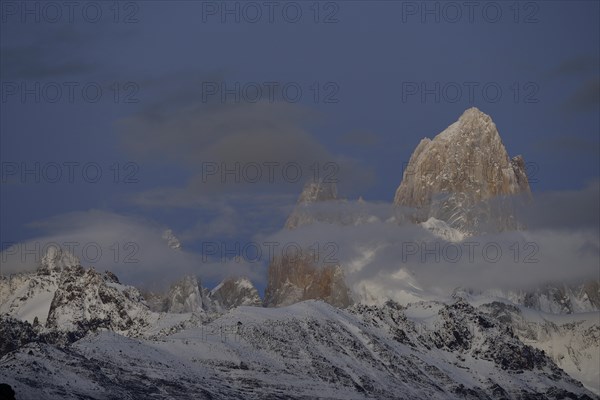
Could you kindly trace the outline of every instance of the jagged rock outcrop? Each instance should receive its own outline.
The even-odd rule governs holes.
[[[392,302],[379,306],[357,304],[342,311],[320,301],[307,301],[282,309],[237,308],[198,329],[191,329],[156,340],[132,339],[109,332],[101,332],[82,339],[65,349],[40,343],[31,343],[0,359],[0,375],[24,398],[64,399],[66,392],[77,398],[100,398],[247,399],[409,399],[414,400],[511,399],[593,399],[597,397],[558,367],[549,356],[520,340],[511,329],[486,312],[462,302],[448,304],[429,302],[402,307]]]
[[[23,346],[28,343],[36,341],[38,338],[38,334],[31,325],[27,321],[23,321],[3,315],[0,315],[0,357]]]
[[[501,302],[496,301],[479,306],[478,309],[489,315],[512,331],[520,340],[529,345],[543,351],[560,367],[572,376],[597,392],[600,391],[600,383],[598,379],[598,365],[600,365],[600,352],[598,345],[600,338],[600,326],[597,313],[583,313],[569,316],[540,314],[541,318],[532,317],[531,312],[525,310],[525,312],[519,307]]]
[[[0,282],[2,301],[0,312],[17,319],[22,320],[46,330],[61,333],[55,339],[64,333],[73,333],[72,338],[81,337],[87,332],[102,329],[108,329],[126,334],[134,335],[142,331],[148,325],[148,316],[150,312],[141,294],[136,288],[121,284],[115,274],[110,272],[100,273],[92,268],[87,269],[81,266],[79,260],[66,250],[51,246],[41,260],[36,272],[12,275]]]
[[[60,281],[51,303],[46,324],[46,328],[65,331],[84,331],[100,329],[108,329],[129,334],[141,331],[147,326],[147,322],[150,311],[145,303],[142,295],[136,288],[119,284],[114,274],[101,274],[92,268],[86,269],[80,266],[76,266],[64,271],[61,275]]]
[[[262,301],[257,290],[251,282],[251,281],[245,278],[226,278],[209,293],[210,298],[215,304],[218,309],[227,310],[241,306],[262,306]]]
[[[180,281],[171,286],[165,300],[165,309],[160,311],[172,313],[198,313],[213,312],[217,311],[214,302],[210,299],[208,290],[201,285],[201,281],[195,276],[186,276]]]
[[[179,313],[192,313],[205,316],[218,314],[239,306],[262,306],[262,301],[257,290],[247,278],[227,278],[210,291],[202,286],[200,279],[195,276],[187,276],[170,286],[168,293],[159,293],[147,291],[143,293],[145,299],[151,310],[155,312]]]
[[[350,293],[344,281],[343,269],[338,265],[323,265],[319,263],[320,257],[316,256],[310,251],[301,251],[300,255],[294,256],[280,255],[271,260],[268,273],[268,281],[263,304],[268,307],[283,306],[310,299],[320,299],[339,307],[346,307],[352,303]],[[331,212],[327,207],[320,208],[312,206],[328,203],[338,205],[337,190],[334,183],[325,183],[320,182],[309,182],[300,195],[296,206],[285,224],[285,228],[290,229],[317,222],[341,223],[340,214]]]
[[[352,303],[350,292],[345,283],[343,271],[339,265],[316,266],[312,257],[292,258],[283,256],[276,258],[270,265],[267,287],[265,291],[264,305],[268,307],[290,305],[302,301],[312,299],[319,299],[338,307],[346,307]]]
[[[535,288],[526,290],[489,289],[484,291],[471,289],[457,288],[453,295],[471,299],[496,298],[500,298],[505,299],[515,304],[521,305],[528,308],[552,314],[567,314],[595,312],[600,310],[600,285],[598,281],[591,280],[582,284],[572,285],[557,283],[541,285]]]
[[[495,125],[490,117],[476,108],[470,108],[455,122],[431,140],[426,138],[421,141],[413,153],[404,172],[402,182],[395,193],[394,204],[415,210],[408,216],[415,222],[423,222],[432,217],[446,222],[452,227],[466,234],[479,233],[519,228],[519,223],[515,219],[512,202],[517,194],[528,199],[531,195],[523,158],[519,156],[510,159],[503,144]]]

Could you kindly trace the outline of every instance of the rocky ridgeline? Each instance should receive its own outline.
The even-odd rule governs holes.
[[[377,306],[355,305],[343,310],[318,301],[308,301],[288,307],[285,311],[278,309],[238,308],[205,325],[203,330],[193,329],[157,341],[135,340],[108,332],[91,335],[66,348],[58,348],[41,343],[31,343],[5,356],[0,362],[0,374],[23,398],[61,399],[67,392],[78,398],[149,398],[153,397],[215,399],[303,399],[310,398],[353,399],[520,399],[593,399],[597,397],[568,375],[545,353],[524,343],[511,326],[487,312],[458,299],[452,303],[425,302],[404,307],[392,302]],[[206,336],[205,332],[222,332],[225,326],[229,336]]]
[[[227,278],[211,290],[203,287],[200,279],[192,274],[171,285],[168,291],[164,294],[149,292],[145,292],[144,295],[151,309],[156,312],[177,313],[192,313],[201,314],[205,313],[212,314],[225,312],[233,308],[241,306],[261,306],[262,302],[256,287],[246,278]]]

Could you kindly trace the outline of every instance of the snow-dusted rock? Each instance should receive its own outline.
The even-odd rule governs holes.
[[[404,172],[402,181],[395,194],[394,204],[415,209],[415,213],[409,217],[417,222],[423,222],[432,217],[445,222],[464,233],[469,234],[518,228],[519,224],[515,219],[512,208],[513,196],[520,195],[527,197],[531,196],[523,158],[518,156],[510,160],[495,125],[490,117],[475,108],[470,108],[455,122],[431,140],[427,138],[422,140],[414,151]]]
[[[257,290],[254,286],[251,281],[246,278],[227,278],[210,291],[209,297],[215,304],[218,309],[227,310],[241,306],[262,306],[262,301]]]
[[[338,201],[337,191],[337,187],[335,183],[331,183],[319,181],[309,181],[304,187],[298,199],[296,206],[288,218],[285,224],[285,228],[292,229],[318,221],[331,222],[335,222],[335,218],[332,214],[330,209],[322,211],[318,209],[318,206],[314,207],[315,204],[319,205],[324,203],[328,204],[337,205]]]
[[[217,311],[214,304],[208,295],[208,290],[202,287],[201,282],[196,276],[186,276],[180,281],[171,286],[165,300],[165,311],[171,313],[195,313],[199,314],[207,312],[212,312]]]
[[[289,305],[302,301],[312,299],[319,299],[338,307],[346,307],[352,303],[351,294],[346,285],[342,268],[338,265],[316,266],[311,256],[290,258],[284,256],[275,258],[270,265],[267,286],[265,293],[264,305],[268,307],[275,307]]]
[[[351,296],[345,282],[342,268],[338,265],[320,265],[317,261],[320,255],[315,256],[312,251],[305,250],[298,256],[281,255],[274,257],[269,266],[267,287],[265,291],[264,305],[268,307],[282,306],[309,299],[319,299],[340,307],[345,307],[352,303]],[[317,222],[344,224],[343,212],[339,212],[343,203],[337,199],[337,190],[334,183],[314,182],[309,182],[300,195],[296,206],[285,225],[285,229],[293,229]]]
[[[337,399],[542,399],[594,399],[594,395],[562,370],[546,354],[524,343],[510,328],[492,316],[461,301],[447,305],[435,302],[416,304],[406,308],[390,303],[380,306],[357,305],[343,311],[320,301],[308,301],[281,308],[239,307],[204,326],[184,330],[156,341],[128,338],[109,332],[88,335],[67,348],[54,347],[43,343],[30,343],[0,359],[0,376],[23,398],[63,399],[66,392],[74,397],[106,398],[241,399],[303,399],[314,398]]]

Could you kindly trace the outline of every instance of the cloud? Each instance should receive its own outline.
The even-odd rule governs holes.
[[[395,213],[389,205],[366,203],[345,203],[347,215],[363,215],[362,222],[345,224],[317,223],[290,231],[284,230],[269,236],[269,240],[281,243],[297,243],[305,249],[321,249],[319,260],[331,254],[333,242],[335,260],[343,267],[347,281],[359,300],[369,301],[393,298],[403,302],[432,297],[450,295],[456,288],[517,290],[534,288],[546,283],[577,284],[590,279],[598,279],[600,255],[600,242],[598,210],[598,185],[594,184],[580,191],[549,193],[536,195],[535,201],[520,211],[527,216],[528,229],[469,237],[461,242],[453,243],[443,240],[417,225],[408,223],[400,224],[389,218]],[[339,207],[327,206],[318,211],[322,217],[328,211],[332,213],[332,219],[344,220],[344,214]]]
[[[534,201],[528,205],[518,210],[519,218],[531,229],[565,229],[569,230],[586,229],[597,229],[600,225],[600,212],[597,205],[600,204],[600,181],[595,181],[590,183],[584,188],[580,190],[560,191],[556,191],[540,193],[535,194]]]
[[[565,156],[567,152],[579,155],[583,153],[597,155],[598,153],[598,148],[600,144],[597,140],[591,140],[588,138],[572,135],[562,135],[560,136],[552,137],[541,140],[535,144],[536,148]]]
[[[586,55],[581,55],[579,56],[570,58],[562,62],[559,66],[552,70],[550,74],[554,77],[577,76],[593,73],[597,73],[600,61],[597,57]]]
[[[187,185],[181,189],[191,198],[213,193],[291,193],[298,194],[303,184],[318,174],[333,172],[341,185],[356,187],[368,185],[373,180],[373,170],[358,161],[330,151],[307,128],[318,122],[323,115],[302,105],[283,101],[268,101],[246,102],[222,101],[220,96],[203,96],[204,83],[217,84],[224,82],[225,70],[206,73],[183,73],[179,76],[167,76],[147,82],[154,99],[161,99],[152,103],[144,102],[145,106],[141,111],[118,121],[116,126],[122,148],[132,157],[148,163],[183,166],[192,176]],[[335,171],[325,171],[328,165],[334,165]],[[154,197],[154,203],[158,206],[158,198]]]
[[[90,61],[86,61],[81,58],[81,50],[90,45],[94,36],[76,29],[71,25],[66,25],[53,29],[48,29],[42,24],[32,26],[33,32],[37,32],[36,36],[31,36],[32,31],[18,32],[8,35],[13,39],[9,42],[5,41],[0,51],[2,55],[0,62],[3,79],[48,79],[80,76],[97,70],[98,65]],[[27,24],[30,29],[31,24]]]
[[[343,145],[347,145],[360,148],[369,147],[369,148],[377,146],[380,142],[380,137],[372,132],[364,131],[351,131],[339,139],[338,142]]]
[[[1,49],[1,68],[3,79],[45,79],[79,75],[90,72],[94,69],[93,65],[77,60],[56,59],[51,56],[56,53],[50,52],[48,48],[40,44],[33,44],[24,46],[6,47]]]
[[[600,80],[596,78],[584,82],[577,90],[564,104],[564,109],[567,111],[597,111],[600,104]]]
[[[293,208],[297,198],[296,194],[274,193],[265,192],[261,193],[215,193],[203,194],[199,188],[167,188],[154,189],[133,195],[128,199],[132,204],[146,208],[165,208],[173,212],[186,213],[188,222],[180,233],[180,238],[190,243],[218,238],[237,237],[245,236],[250,237],[259,232],[273,232],[280,228]]]
[[[449,295],[457,287],[476,289],[530,289],[546,283],[577,284],[589,279],[598,279],[598,265],[600,258],[600,220],[598,206],[600,185],[596,182],[581,190],[536,194],[534,201],[518,211],[528,226],[526,230],[476,236],[454,243],[444,241],[419,225],[397,222],[398,210],[390,204],[359,201],[345,201],[317,204],[313,211],[324,220],[339,221],[335,223],[318,222],[291,230],[282,229],[266,235],[258,229],[241,232],[251,240],[235,242],[240,220],[254,217],[258,227],[268,211],[260,207],[245,214],[224,205],[212,220],[200,221],[187,230],[174,233],[184,240],[183,252],[169,249],[162,237],[164,226],[142,218],[95,210],[65,214],[32,224],[41,234],[16,248],[4,250],[2,267],[5,274],[34,268],[35,264],[31,257],[22,258],[23,252],[52,243],[62,244],[76,242],[75,253],[85,265],[95,265],[99,270],[112,269],[124,282],[144,287],[165,286],[186,274],[197,274],[204,282],[217,281],[227,276],[246,275],[259,285],[266,283],[266,265],[270,255],[284,255],[284,249],[308,249],[317,256],[321,264],[339,264],[343,267],[346,279],[358,299],[370,302],[391,297],[402,302],[432,297]],[[215,252],[186,246],[185,239],[197,240],[217,246]],[[242,249],[248,242],[260,247],[261,256],[258,262]],[[95,260],[97,246],[102,249],[101,259]],[[231,257],[232,248],[241,257]],[[222,235],[222,241],[209,235]]]
[[[232,275],[244,275],[256,282],[262,282],[264,278],[263,266],[258,264],[212,257],[205,257],[201,254],[184,249],[180,251],[169,248],[162,235],[166,227],[143,218],[118,214],[105,211],[92,210],[85,212],[75,212],[59,215],[31,224],[31,228],[39,230],[42,234],[32,239],[9,248],[5,244],[1,254],[2,260],[2,273],[7,274],[33,270],[49,246],[56,245],[69,250],[80,259],[82,265],[86,267],[92,266],[101,271],[109,270],[117,274],[123,282],[143,287],[165,289],[167,285],[180,279],[183,275],[194,274],[206,281],[217,281]]]

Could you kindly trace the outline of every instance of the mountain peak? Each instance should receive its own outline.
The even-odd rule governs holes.
[[[337,187],[335,183],[331,182],[326,182],[322,180],[314,181],[314,180],[308,182],[304,187],[304,188],[298,199],[298,204],[312,203],[321,201],[336,200],[337,198]]]
[[[308,182],[305,186],[298,199],[297,204],[285,223],[285,228],[292,229],[323,219],[317,211],[311,207],[316,203],[338,200],[337,189],[337,185],[332,182],[326,182],[322,180],[317,181],[313,180]]]
[[[172,284],[169,290],[166,301],[166,311],[173,313],[202,313],[213,308],[207,296],[206,290],[202,286],[200,281],[195,275],[188,275],[176,283]]]
[[[432,217],[449,223],[451,227],[470,232],[479,230],[480,218],[477,214],[485,213],[492,219],[500,216],[493,215],[495,210],[474,210],[483,203],[497,197],[517,195],[522,193],[531,194],[525,170],[525,162],[521,156],[510,159],[504,146],[498,131],[490,116],[473,107],[468,109],[453,123],[431,140],[423,139],[414,151],[404,172],[403,179],[395,195],[394,204],[417,209],[415,218],[418,222],[423,222]]]
[[[434,138],[434,140],[454,140],[469,139],[469,143],[466,144],[474,145],[486,140],[495,142],[503,147],[500,136],[495,125],[490,116],[484,113],[475,107],[473,107],[464,111],[457,121],[451,125]]]
[[[476,107],[470,107],[464,111],[459,120],[470,119],[487,119],[491,120],[491,117],[480,110]]]

